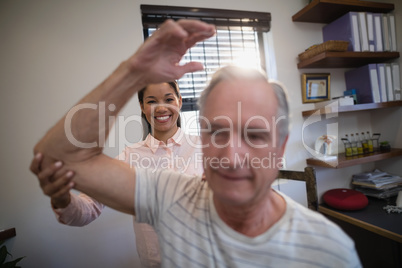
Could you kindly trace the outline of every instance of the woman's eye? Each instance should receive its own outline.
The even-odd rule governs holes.
[[[149,101],[148,100],[147,104],[152,104],[157,103],[153,100]]]
[[[167,101],[165,102],[171,102],[175,100],[173,98],[169,98],[165,100]]]

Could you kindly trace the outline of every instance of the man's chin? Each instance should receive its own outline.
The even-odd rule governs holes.
[[[214,198],[216,198],[219,202],[231,205],[232,206],[241,206],[247,203],[247,196],[244,191],[244,187],[238,187],[230,189],[226,186],[228,185],[222,185],[224,186],[219,189],[212,189],[214,193]]]

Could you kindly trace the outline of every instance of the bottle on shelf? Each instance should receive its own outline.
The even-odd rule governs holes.
[[[351,134],[351,139],[350,139],[352,150],[352,154],[353,156],[358,155],[357,143],[355,139],[354,134]]]
[[[348,138],[348,136],[346,133],[346,138],[341,138],[342,142],[344,143],[345,149],[345,156],[347,157],[351,157],[352,155],[352,149],[351,144]]]
[[[370,153],[374,152],[373,143],[373,141],[370,135],[370,132],[369,131],[365,132],[367,133],[366,137],[368,142],[368,152]]]
[[[355,137],[357,148],[358,154],[361,155],[363,154],[363,146],[361,140],[359,136],[359,133],[355,133]]]
[[[365,133],[363,132],[361,132],[361,140],[363,148],[363,153],[366,154],[369,152],[368,145],[368,141],[366,137],[365,138]]]
[[[375,151],[379,151],[379,147],[380,147],[379,141],[381,134],[379,133],[373,133],[372,138],[373,146],[373,150]]]

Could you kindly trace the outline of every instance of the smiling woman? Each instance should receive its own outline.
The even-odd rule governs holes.
[[[153,137],[166,143],[168,138],[172,137],[180,125],[180,118],[179,114],[182,104],[182,100],[177,83],[175,82],[168,82],[170,83],[152,84],[147,86],[138,93],[138,98],[142,111],[141,115],[147,126],[147,131],[144,131],[144,137],[150,132]]]

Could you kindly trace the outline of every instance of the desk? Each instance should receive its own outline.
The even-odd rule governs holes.
[[[325,204],[319,205],[319,211],[340,226],[355,241],[356,247],[364,267],[385,267],[402,267],[402,214],[394,213],[389,214],[382,208],[387,205],[395,205],[396,197],[386,200],[368,197],[369,201],[369,205],[364,209],[356,211],[343,211],[331,208]]]

